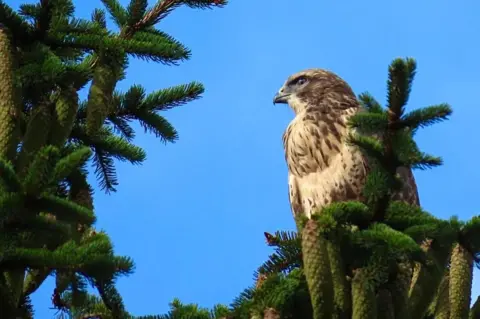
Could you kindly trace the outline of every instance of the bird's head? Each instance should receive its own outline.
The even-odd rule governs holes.
[[[343,110],[347,108],[357,106],[355,95],[349,85],[343,79],[331,72],[323,69],[309,69],[297,73],[290,76],[274,97],[273,103],[288,104],[297,114],[308,108],[322,108],[322,112],[333,112],[336,110]]]

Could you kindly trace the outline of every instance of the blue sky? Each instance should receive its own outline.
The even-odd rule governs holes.
[[[409,105],[411,109],[447,101],[454,107],[454,114],[449,122],[436,125],[419,133],[418,142],[424,151],[442,156],[445,162],[443,167],[416,173],[423,208],[440,217],[455,215],[467,219],[478,213],[478,191],[480,143],[477,138],[479,115],[478,94],[480,87],[480,43],[478,39],[480,2],[471,0],[453,2],[445,0],[405,1],[248,0],[233,1],[224,9],[202,11],[182,8],[174,12],[158,25],[193,50],[192,59],[178,67],[167,67],[139,61],[132,62],[126,79],[118,88],[124,90],[134,83],[143,84],[148,91],[196,80],[206,85],[204,98],[163,114],[179,130],[180,138],[177,143],[164,146],[152,136],[139,134],[136,142],[148,150],[148,159],[142,167],[118,164],[120,185],[116,194],[108,196],[98,191],[95,198],[99,227],[105,229],[112,237],[117,253],[133,257],[137,265],[135,275],[119,279],[119,288],[129,310],[136,315],[165,313],[173,297],[207,306],[217,303],[228,303],[244,288],[252,284],[252,275],[257,266],[266,259],[270,251],[264,242],[263,231],[294,229],[287,196],[287,175],[281,140],[283,131],[294,114],[284,105],[272,106],[272,98],[287,76],[304,68],[319,67],[332,70],[348,81],[357,94],[367,90],[381,101],[385,101],[387,66],[393,58],[409,56],[418,59],[418,72]],[[39,289],[33,298],[38,319],[51,317],[50,298],[53,288],[51,281]],[[87,17],[99,1],[75,1],[79,15]],[[473,299],[478,295],[480,288],[478,279],[474,283]],[[10,0],[9,4],[15,7],[22,1]]]

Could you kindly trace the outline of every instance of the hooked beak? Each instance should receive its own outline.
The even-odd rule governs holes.
[[[276,93],[273,99],[273,104],[286,104],[288,103],[288,99],[290,95],[291,94],[284,94],[286,93],[280,94],[282,93]]]

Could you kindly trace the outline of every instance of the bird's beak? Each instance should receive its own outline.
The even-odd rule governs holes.
[[[288,102],[288,98],[290,94],[280,93],[276,93],[273,99],[273,104],[287,104]]]

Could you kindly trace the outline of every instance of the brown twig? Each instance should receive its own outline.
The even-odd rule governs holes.
[[[182,0],[159,0],[152,9],[147,12],[143,18],[135,25],[134,29],[137,30],[141,29],[147,25],[152,25],[156,23],[162,19],[166,17],[171,10],[176,6],[180,5],[182,2]]]

